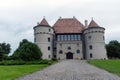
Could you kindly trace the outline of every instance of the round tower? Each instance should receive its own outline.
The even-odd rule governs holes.
[[[98,26],[94,20],[92,20],[89,25],[88,28],[85,29],[83,33],[84,34],[85,42],[85,54],[86,56],[85,55],[86,59],[107,59],[106,51],[105,44],[104,34],[105,28]]]
[[[45,59],[51,59],[53,55],[52,56],[53,50],[53,35],[54,31],[53,30],[51,26],[50,28],[50,26],[44,17],[43,20],[39,23],[36,24],[38,25],[33,28],[34,30],[34,42],[38,45],[42,52],[43,53],[42,58]]]

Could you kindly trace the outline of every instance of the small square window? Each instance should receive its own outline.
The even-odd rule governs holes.
[[[89,49],[92,49],[93,48],[91,44],[89,47]]]
[[[49,29],[49,33],[51,30],[52,29]]]
[[[48,38],[48,42],[50,42],[50,38]]]
[[[50,46],[48,46],[48,50],[50,50]]]
[[[89,36],[88,35],[88,39],[91,39],[93,37]]]
[[[80,52],[80,50],[75,51],[77,52],[78,55]]]

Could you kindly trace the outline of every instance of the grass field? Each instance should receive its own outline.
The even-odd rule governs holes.
[[[14,79],[27,74],[34,72],[38,70],[44,69],[42,68],[49,66],[46,64],[41,64],[39,65],[21,65],[7,66],[0,66],[0,80],[14,80]]]
[[[90,60],[89,63],[94,65],[98,67],[106,70],[110,72],[118,75],[119,77],[120,75],[120,60]]]

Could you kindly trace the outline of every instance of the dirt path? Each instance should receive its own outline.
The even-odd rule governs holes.
[[[63,61],[49,67],[48,67],[45,69],[41,71],[36,72],[32,74],[28,75],[18,79],[19,80],[120,80],[120,77],[117,76],[107,72],[108,71],[102,70],[91,65],[87,63],[85,62],[87,61],[73,60],[66,60],[68,61]]]

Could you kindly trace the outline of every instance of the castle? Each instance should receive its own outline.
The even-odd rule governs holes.
[[[89,25],[88,24],[87,20],[85,20],[85,25],[84,25],[75,18],[76,17],[70,18],[62,18],[60,17],[52,27],[49,25],[45,18],[33,28],[34,30],[34,41],[40,48],[43,54],[42,58],[45,59],[50,59],[55,58],[60,60],[69,59],[107,59],[106,51],[105,47],[104,34],[105,28],[101,27],[92,19]]]

